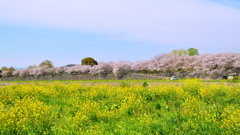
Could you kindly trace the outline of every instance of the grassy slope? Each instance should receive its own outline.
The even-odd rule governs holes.
[[[138,82],[142,83],[145,82],[181,82],[187,79],[179,79],[178,81],[174,80],[158,79],[148,79],[134,80],[128,79],[126,80],[57,80],[49,81],[51,80],[37,81],[0,81],[0,83],[47,83],[51,82],[52,84],[52,82],[57,83],[120,83],[124,81],[133,82],[137,83]],[[205,82],[240,82],[240,79],[236,80],[200,80],[198,81]]]

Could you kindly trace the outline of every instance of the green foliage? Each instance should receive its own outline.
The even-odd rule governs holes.
[[[91,57],[87,57],[83,59],[82,58],[81,65],[88,65],[93,66],[94,65],[98,65],[98,62],[92,58]]]
[[[139,73],[145,74],[151,72],[148,70],[140,70],[136,72]]]
[[[178,72],[183,73],[187,72],[182,68],[180,68],[179,67]]]
[[[8,77],[12,77],[13,76],[12,73],[15,69],[12,67],[8,68],[7,72],[8,70],[7,75]]]
[[[142,87],[148,87],[148,83],[147,82],[143,82]]]
[[[175,49],[177,50],[173,50],[172,53],[171,51],[169,55],[173,55],[182,56],[186,56],[188,52],[186,51],[188,50],[180,49]]]
[[[130,84],[125,80],[126,81],[122,81],[119,86],[122,88],[130,87]]]
[[[187,51],[187,54],[190,56],[199,55],[198,49],[193,48],[189,48]]]
[[[53,80],[53,82],[58,83],[78,83],[82,84],[89,83],[93,84],[98,83],[119,83],[119,84],[123,81],[121,80],[116,80],[113,79],[109,80]],[[162,82],[160,83],[165,82],[176,82],[176,80],[170,80],[170,78],[168,79],[139,79],[141,80],[137,79],[131,80],[131,83],[140,83],[142,84],[144,82],[153,83]],[[236,80],[232,80],[234,81],[228,80],[199,80],[202,82],[218,82],[216,83],[221,82],[234,82],[239,83],[240,81],[240,79]],[[34,83],[48,83],[49,81],[50,80],[33,81],[25,81],[21,80],[17,83],[27,83],[25,84]],[[0,83],[15,83],[15,81],[3,81]],[[187,80],[187,78],[180,78],[179,76],[179,82],[183,80]]]
[[[173,72],[169,69],[168,68],[166,72],[168,73],[172,73]]]
[[[40,63],[39,67],[44,67],[45,66],[49,68],[52,68],[53,67],[53,63],[50,61],[48,60],[43,61],[42,63]]]
[[[176,49],[169,53],[170,57],[171,55],[182,56],[186,56],[186,55],[190,56],[199,55],[198,49],[192,48],[188,48],[188,50],[182,49]]]
[[[35,65],[31,66],[31,65],[27,68],[30,69],[38,67]]]
[[[195,70],[193,69],[195,68],[191,67],[187,69],[189,72],[193,72]]]
[[[5,71],[9,69],[5,66],[0,69],[3,71]]]
[[[155,71],[147,70],[140,70],[136,71],[136,73],[145,74],[151,73],[149,74],[156,73],[161,73],[163,71],[159,71],[153,70]]]
[[[12,67],[8,68],[6,67],[2,67],[2,71],[7,71],[7,77],[12,77],[13,76],[12,73],[15,69]]]
[[[131,81],[131,78],[129,77],[128,76],[126,80],[128,81]]]
[[[161,107],[160,103],[157,103],[155,107],[158,111],[159,109],[160,111]]]

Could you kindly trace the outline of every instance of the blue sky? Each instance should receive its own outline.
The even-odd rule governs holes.
[[[116,1],[104,0],[100,1],[94,0],[83,1],[79,0],[71,0],[67,1],[61,0],[38,0],[34,1],[26,0],[2,0],[0,6],[0,45],[1,49],[0,58],[0,66],[28,67],[29,65],[38,64],[47,59],[53,61],[55,66],[62,66],[68,64],[80,64],[83,57],[92,57],[98,61],[117,61],[121,60],[136,61],[149,59],[160,53],[168,53],[174,49],[186,49],[191,47],[199,49],[200,54],[224,52],[233,52],[240,53],[240,0],[170,0],[166,1],[160,0],[152,0],[148,1],[142,0],[134,0],[130,1],[122,0],[114,0]]]

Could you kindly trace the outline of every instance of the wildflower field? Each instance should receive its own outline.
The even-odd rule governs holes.
[[[6,86],[0,86],[0,134],[8,135],[17,134],[96,134],[162,134],[240,134],[240,86],[239,82],[230,84],[225,82],[216,83],[214,82],[204,83],[197,79],[189,79],[187,80],[182,80],[177,83],[168,84],[164,83],[159,83],[155,85],[148,86],[146,82],[141,85],[134,84],[129,81],[123,81],[120,85],[98,84],[88,86],[73,82],[69,83],[56,82],[52,83],[41,82],[25,84],[13,84]]]

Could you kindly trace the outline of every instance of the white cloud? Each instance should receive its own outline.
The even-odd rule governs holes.
[[[67,0],[36,0],[32,1],[28,0],[7,0],[1,1],[0,8],[0,17],[3,20],[9,20],[10,24],[15,21],[29,24],[34,23],[54,28],[60,28],[107,34],[116,35],[116,38],[128,40],[152,42],[162,45],[170,45],[178,47],[192,47],[201,48],[212,46],[222,46],[222,48],[227,45],[234,50],[238,49],[240,44],[240,10],[238,9],[216,4],[208,1],[202,0],[195,1],[189,0],[152,0],[148,1],[142,0],[100,0]]]

